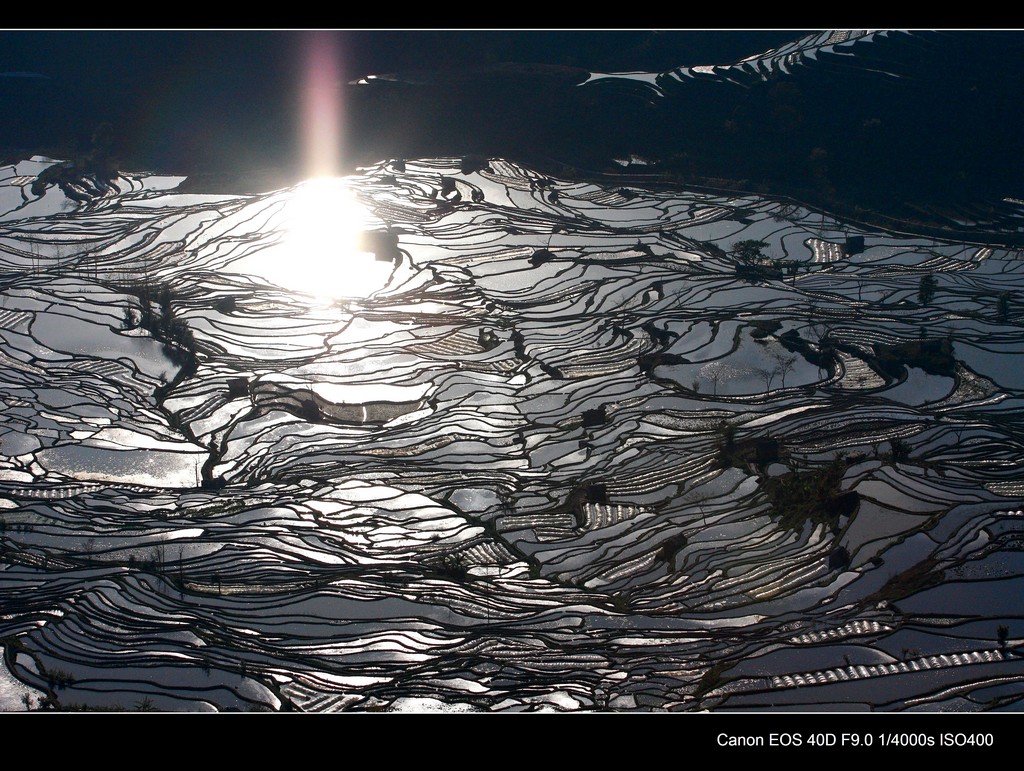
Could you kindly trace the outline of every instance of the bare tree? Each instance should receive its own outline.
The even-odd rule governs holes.
[[[713,395],[717,395],[717,388],[719,383],[724,380],[737,373],[734,369],[720,362],[716,361],[703,366],[698,373],[703,377],[711,381],[713,388]]]
[[[771,384],[774,379],[779,373],[778,367],[772,368],[772,369],[760,367],[752,370],[765,381],[765,388],[766,392],[771,390]]]
[[[784,349],[781,349],[772,351],[772,357],[777,364],[776,369],[781,376],[781,384],[784,389],[787,375],[794,369],[797,360],[796,356],[786,354]]]
[[[814,338],[814,342],[818,350],[818,360],[817,367],[819,379],[823,378],[827,369],[825,365],[826,359],[826,351],[831,352],[832,347],[830,327],[825,323],[815,319],[812,316],[812,320],[808,328],[811,334]]]

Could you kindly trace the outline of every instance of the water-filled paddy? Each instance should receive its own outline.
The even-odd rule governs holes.
[[[962,245],[871,232],[765,198],[608,186],[548,178],[504,160],[464,176],[456,158],[370,166],[342,184],[366,214],[360,226],[397,233],[397,257],[371,261],[380,278],[368,293],[337,291],[349,267],[333,250],[338,222],[317,245],[299,238],[301,264],[283,260],[298,189],[253,196],[179,195],[174,180],[128,174],[89,208],[52,187],[38,200],[0,196],[2,418],[0,440],[0,637],[19,648],[0,669],[0,706],[18,710],[24,693],[65,706],[133,709],[142,699],[161,709],[552,711],[765,708],[949,708],[945,691],[989,693],[997,676],[1011,705],[1024,693],[1020,658],[1002,654],[996,630],[1005,625],[1011,650],[1023,635],[1007,597],[1017,588],[1021,461],[1018,313],[996,320],[973,298],[944,309],[969,273],[971,298],[1012,285],[1022,265],[996,244],[982,261]],[[786,278],[738,276],[730,251],[737,240],[760,239],[802,267]],[[853,231],[865,237],[864,253],[815,261],[814,238],[840,243]],[[941,291],[930,306],[917,303],[919,281],[943,259]],[[0,181],[37,175],[49,162],[37,159],[1,169]],[[927,630],[928,650],[893,654],[916,630]],[[952,631],[958,621],[978,624],[969,646]],[[952,366],[941,355],[952,334]]]

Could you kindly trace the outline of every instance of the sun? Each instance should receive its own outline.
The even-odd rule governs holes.
[[[283,207],[279,242],[264,253],[259,266],[253,265],[254,271],[282,288],[311,295],[321,301],[366,298],[385,288],[393,276],[395,265],[391,260],[380,261],[361,245],[364,232],[379,230],[381,226],[363,206],[342,177],[323,177],[305,181],[288,192]]]

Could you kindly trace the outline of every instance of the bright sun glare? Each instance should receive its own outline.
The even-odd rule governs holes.
[[[376,228],[369,220],[369,215],[342,179],[326,177],[306,181],[295,188],[285,204],[282,239],[262,271],[265,277],[285,288],[309,294],[323,300],[342,298],[364,298],[385,287],[395,269],[391,261],[379,261],[360,246],[362,232]]]
[[[303,144],[306,172],[311,178],[287,193],[278,226],[280,238],[274,245],[246,259],[246,268],[283,288],[311,295],[322,301],[365,298],[384,288],[392,277],[395,266],[390,260],[380,261],[360,245],[362,232],[381,230],[381,223],[369,214],[343,179],[337,176],[343,142],[341,89],[343,82],[338,71],[338,53],[333,35],[318,31],[309,38],[303,93]]]

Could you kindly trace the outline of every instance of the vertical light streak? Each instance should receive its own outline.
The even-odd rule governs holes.
[[[340,173],[342,134],[342,86],[338,63],[338,51],[334,35],[330,32],[313,32],[311,36],[306,58],[302,100],[302,124],[305,176],[309,178],[336,176]]]

